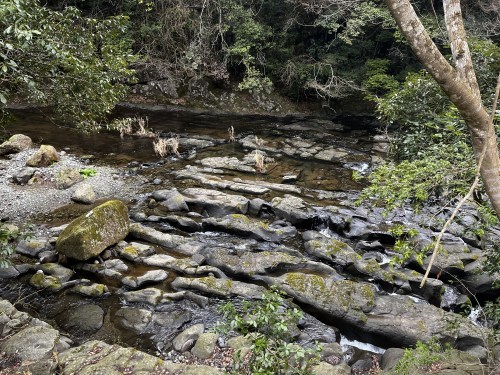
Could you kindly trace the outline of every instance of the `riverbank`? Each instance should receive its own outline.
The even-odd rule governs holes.
[[[444,253],[440,253],[425,289],[418,288],[431,252],[424,251],[421,263],[411,258],[395,264],[397,234],[390,230],[396,225],[418,229],[419,233],[413,245],[424,250],[439,229],[444,213],[428,208],[416,213],[411,208],[385,216],[379,207],[354,205],[361,185],[352,179],[352,172],[367,173],[383,155],[383,148],[367,134],[345,127],[333,129],[298,121],[288,126],[262,120],[233,122],[207,120],[197,123],[161,110],[151,117],[151,128],[167,137],[178,136],[179,153],[160,160],[151,150],[151,140],[134,139],[105,134],[106,143],[91,163],[85,153],[62,155],[60,161],[39,171],[56,176],[64,169],[94,168],[97,173],[69,188],[67,193],[88,182],[98,194],[101,190],[103,199],[120,198],[128,203],[127,232],[96,257],[59,258],[56,248],[65,224],[77,215],[92,216],[94,205],[72,203],[59,211],[37,219],[45,231],[17,245],[14,266],[5,272],[0,295],[15,302],[14,290],[28,296],[22,306],[65,332],[79,345],[90,339],[129,345],[169,360],[190,351],[197,340],[175,348],[174,337],[202,323],[206,334],[221,319],[220,306],[227,301],[258,301],[266,288],[274,285],[287,292],[305,313],[305,319],[294,329],[297,344],[306,347],[317,341],[337,348],[337,359],[355,373],[368,373],[387,347],[408,347],[434,337],[484,361],[492,360],[492,349],[484,339],[490,331],[459,314],[469,306],[494,298],[493,278],[482,271],[485,256],[473,227],[479,222],[472,205],[449,230],[443,240]],[[35,206],[37,194],[51,193],[56,181],[41,179],[38,184],[17,185],[7,180],[10,189],[29,190]],[[5,158],[5,177],[24,167],[26,155],[21,152],[10,168]],[[378,345],[379,349],[357,350],[355,340]],[[68,202],[68,195],[57,195],[52,205]],[[231,123],[237,131],[231,140],[227,129]],[[77,142],[86,143],[92,138],[80,137]],[[56,142],[72,139],[54,136]],[[70,152],[79,146],[67,143]],[[498,228],[486,228],[494,236]],[[41,128],[38,122],[30,131]],[[130,153],[138,148],[142,153]]]

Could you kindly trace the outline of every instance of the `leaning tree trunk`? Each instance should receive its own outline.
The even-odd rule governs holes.
[[[456,71],[443,56],[429,36],[409,1],[410,0],[385,0],[392,15],[416,56],[450,99],[456,106],[467,125],[471,135],[474,152],[478,163],[484,150],[484,155],[480,168],[480,172],[486,192],[497,215],[500,219],[500,162],[496,137],[492,121],[482,104],[471,62],[467,61],[470,57],[465,37],[465,30],[452,44],[454,59],[458,66]],[[447,21],[449,30],[459,33],[460,25],[462,29],[461,13],[456,10],[461,8],[458,0],[444,0],[448,5],[448,12]],[[466,51],[463,46],[467,46]]]

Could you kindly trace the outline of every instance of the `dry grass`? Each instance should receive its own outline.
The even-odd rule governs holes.
[[[259,152],[255,152],[254,155],[255,165],[255,169],[260,173],[265,173],[267,168],[265,161],[265,155]]]
[[[254,139],[254,143],[258,146],[260,146],[264,145],[265,141],[261,138],[259,138],[255,135]]]
[[[115,119],[107,126],[108,130],[119,131],[121,139],[126,135],[131,135],[140,137],[145,138],[152,138],[156,136],[147,126],[148,122],[148,118],[136,117],[131,118],[129,117],[127,118]]]
[[[234,142],[236,141],[234,128],[235,127],[231,126],[228,128],[229,142]]]
[[[177,156],[181,156],[178,150],[179,146],[179,136],[175,136],[167,139],[163,138],[159,138],[153,142],[154,152],[159,156],[163,158],[170,154],[173,154]]]

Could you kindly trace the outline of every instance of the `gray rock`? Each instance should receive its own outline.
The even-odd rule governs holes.
[[[102,204],[71,222],[69,226],[65,228],[57,240],[56,245],[56,249],[59,253],[78,260],[87,260],[98,255],[107,247],[117,243],[124,238],[128,234],[129,230],[128,210],[124,203],[117,200],[113,200]]]
[[[78,285],[71,289],[70,291],[76,293],[89,297],[95,298],[97,297],[101,297],[101,296],[109,291],[107,286],[103,284],[93,283],[94,284],[86,285]]]
[[[400,348],[388,348],[384,353],[381,358],[380,362],[380,366],[382,370],[388,371],[394,368],[394,367],[404,355],[404,350]]]
[[[295,227],[291,226],[279,227],[274,227],[262,221],[258,221],[241,214],[233,214],[218,218],[208,218],[203,220],[203,230],[209,230],[222,231],[244,237],[252,238],[263,241],[274,242],[282,242],[283,240],[291,238],[295,236],[297,232]]]
[[[19,241],[18,245],[16,247],[16,252],[20,254],[27,255],[31,257],[37,257],[40,252],[53,249],[49,242],[47,238],[34,238],[32,239],[28,239]]]
[[[233,157],[226,156],[224,157],[211,157],[202,159],[198,162],[203,166],[215,169],[219,168],[237,171],[250,173],[254,173],[257,171],[252,167],[245,164],[237,158]]]
[[[233,213],[238,214],[247,214],[249,200],[243,196],[226,194],[215,190],[196,188],[188,188],[183,191],[183,195],[186,197],[186,201],[190,209],[199,213],[204,213],[205,211],[207,215],[217,217]]]
[[[352,264],[362,257],[354,251],[350,246],[340,240],[327,237],[318,232],[311,231],[303,232],[304,246],[307,253],[313,256],[323,260],[331,261],[342,266],[346,266]]]
[[[26,167],[21,170],[15,174],[13,176],[13,181],[18,184],[22,185],[26,184],[30,180],[34,173],[35,173],[36,169],[31,167]]]
[[[157,373],[161,373],[191,375],[199,374],[208,375],[221,375],[226,372],[210,366],[178,364],[170,361],[163,361],[158,358],[139,351],[133,348],[126,348],[115,345],[109,345],[100,341],[89,341],[84,344],[59,354],[59,364],[67,374],[90,374],[123,375],[125,369],[132,374],[143,375]]]
[[[204,333],[200,335],[191,351],[192,354],[198,358],[202,359],[206,359],[210,358],[213,354],[216,346],[219,335],[215,333]]]
[[[174,226],[184,231],[189,232],[197,232],[201,230],[201,224],[190,218],[171,215],[170,216],[166,216],[161,218],[161,220],[173,225]]]
[[[192,318],[191,314],[189,310],[177,310],[179,311],[158,312],[154,312],[152,316],[152,323],[160,327],[165,328],[165,327],[174,329],[176,330],[182,327],[185,323],[190,322]]]
[[[124,300],[128,303],[143,303],[154,306],[158,305],[161,301],[163,293],[160,289],[154,288],[147,288],[140,290],[123,293]]]
[[[53,263],[57,262],[58,258],[58,255],[56,251],[52,250],[46,250],[48,251],[43,251],[38,254],[38,257],[40,261],[40,263],[44,264],[45,263]]]
[[[54,329],[44,326],[31,326],[33,327],[28,327],[16,333],[0,343],[0,350],[9,355],[17,356],[24,361],[39,361],[45,358],[50,358],[60,337],[59,332]]]
[[[94,203],[96,199],[96,195],[93,188],[90,184],[85,183],[78,185],[78,186],[73,193],[70,199],[77,203],[89,204],[93,204]]]
[[[123,241],[118,244],[117,249],[118,254],[122,257],[128,260],[136,262],[141,258],[149,256],[155,253],[154,248],[149,245],[133,242],[127,243]]]
[[[276,216],[280,217],[285,219],[294,225],[304,225],[312,220],[314,216],[314,210],[300,198],[291,195],[285,194],[284,198],[276,197],[272,199],[271,203],[272,207]]]
[[[14,278],[20,275],[20,273],[13,265],[9,265],[6,267],[0,268],[0,279],[5,279]]]
[[[127,272],[129,268],[128,267],[125,262],[124,262],[120,259],[111,259],[104,262],[103,262],[102,266],[107,269],[118,272]]]
[[[173,347],[176,351],[181,352],[189,351],[196,341],[204,331],[205,327],[204,324],[196,324],[186,329],[174,338],[173,343]]]
[[[320,362],[320,363],[312,368],[312,374],[317,375],[351,375],[351,370],[349,366],[347,364],[343,363],[336,365],[335,366],[325,362]]]
[[[17,153],[28,149],[32,146],[32,142],[31,138],[25,135],[21,134],[16,134],[12,136],[7,140],[0,145],[0,155],[4,155],[13,153]]]
[[[336,281],[316,275],[311,275],[299,273],[290,273],[274,278],[262,276],[259,278],[268,283],[276,285],[300,302],[314,307],[331,318],[347,324],[358,327],[361,332],[379,337],[383,337],[398,345],[405,346],[415,345],[416,341],[427,341],[433,338],[437,338],[451,343],[458,348],[484,344],[481,338],[485,333],[482,328],[474,326],[469,320],[457,314],[446,312],[432,305],[422,302],[416,302],[407,296],[387,295],[377,296],[373,285],[345,280]],[[451,325],[456,328],[450,329]]]
[[[232,254],[230,249],[216,247],[214,248],[207,248],[203,253],[206,259],[206,263],[214,267],[221,269],[222,271],[232,275],[252,278],[257,275],[264,275],[268,273],[272,273],[295,270],[307,270],[329,275],[336,279],[341,278],[334,269],[322,263],[310,261],[302,257],[298,257],[282,252],[277,251],[269,252],[267,251],[258,253],[246,252],[239,254]]]
[[[330,343],[322,344],[323,351],[322,349],[321,353],[321,357],[323,360],[329,357],[335,356],[336,357],[340,360],[342,359],[343,355],[343,350],[341,346],[337,342],[334,342]]]
[[[270,208],[270,205],[264,200],[259,198],[255,198],[249,201],[249,203],[248,214],[254,216],[258,216],[260,215],[263,208],[263,207],[267,207]]]
[[[148,227],[138,223],[134,223],[130,225],[130,235],[135,238],[140,239],[169,248],[174,249],[180,245],[186,242],[185,238],[181,236],[164,233]]]
[[[139,334],[141,334],[145,332],[152,319],[152,312],[148,310],[137,308],[131,308],[125,307],[118,310],[115,315],[115,319],[117,320],[120,325],[127,329],[130,329]]]
[[[237,336],[231,338],[227,340],[227,346],[235,351],[239,356],[241,358],[245,357],[251,350],[252,345],[252,341],[246,336]]]
[[[44,263],[46,264],[35,265],[35,270],[41,270],[45,273],[55,277],[59,279],[61,283],[69,281],[74,274],[74,271],[56,263]]]
[[[101,307],[95,304],[83,304],[85,305],[74,306],[57,317],[56,320],[59,326],[68,331],[82,333],[95,333],[102,327],[105,313]]]
[[[160,202],[157,207],[159,210],[169,212],[184,211],[188,211],[189,209],[185,201],[185,197],[181,194],[175,188],[170,190],[163,190],[157,191],[153,193],[153,197],[155,200]]]
[[[315,158],[320,160],[329,161],[337,160],[342,159],[350,154],[349,153],[346,149],[340,148],[329,148],[321,151],[314,155]]]
[[[32,167],[47,167],[54,163],[59,161],[60,157],[56,150],[53,146],[47,145],[41,145],[39,149],[27,159],[26,165]]]
[[[171,284],[175,290],[190,289],[198,290],[202,292],[221,297],[242,296],[248,298],[261,298],[266,289],[263,287],[255,285],[227,279],[217,279],[212,276],[208,276],[208,277],[194,278],[177,277]]]
[[[62,190],[68,189],[70,187],[80,182],[85,178],[80,174],[78,169],[74,168],[65,168],[57,173],[55,179],[57,189]]]
[[[122,284],[134,289],[140,287],[145,284],[158,283],[167,279],[168,273],[163,270],[150,270],[141,276],[137,277],[133,276],[128,276],[122,279]]]

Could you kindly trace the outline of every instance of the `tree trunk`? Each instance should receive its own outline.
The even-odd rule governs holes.
[[[473,66],[470,51],[468,45],[461,11],[460,0],[443,0],[444,13],[446,26],[450,42],[453,57],[458,76],[459,79],[467,83],[474,95],[480,98],[480,92]]]
[[[456,40],[454,46],[459,73],[452,67],[440,52],[426,31],[408,0],[385,0],[391,13],[416,56],[450,99],[456,106],[467,125],[471,135],[473,147],[477,162],[486,146],[484,159],[480,167],[480,172],[486,192],[497,215],[500,219],[500,163],[495,131],[489,116],[482,104],[472,66],[467,61],[466,54],[470,57],[470,53],[462,48],[466,43],[464,30],[461,40]],[[461,12],[457,13],[460,5],[458,0],[448,0],[448,16],[447,23],[450,22],[448,29],[458,33],[462,23]],[[472,74],[467,70],[469,66],[472,70]],[[456,17],[461,17],[458,22]]]

